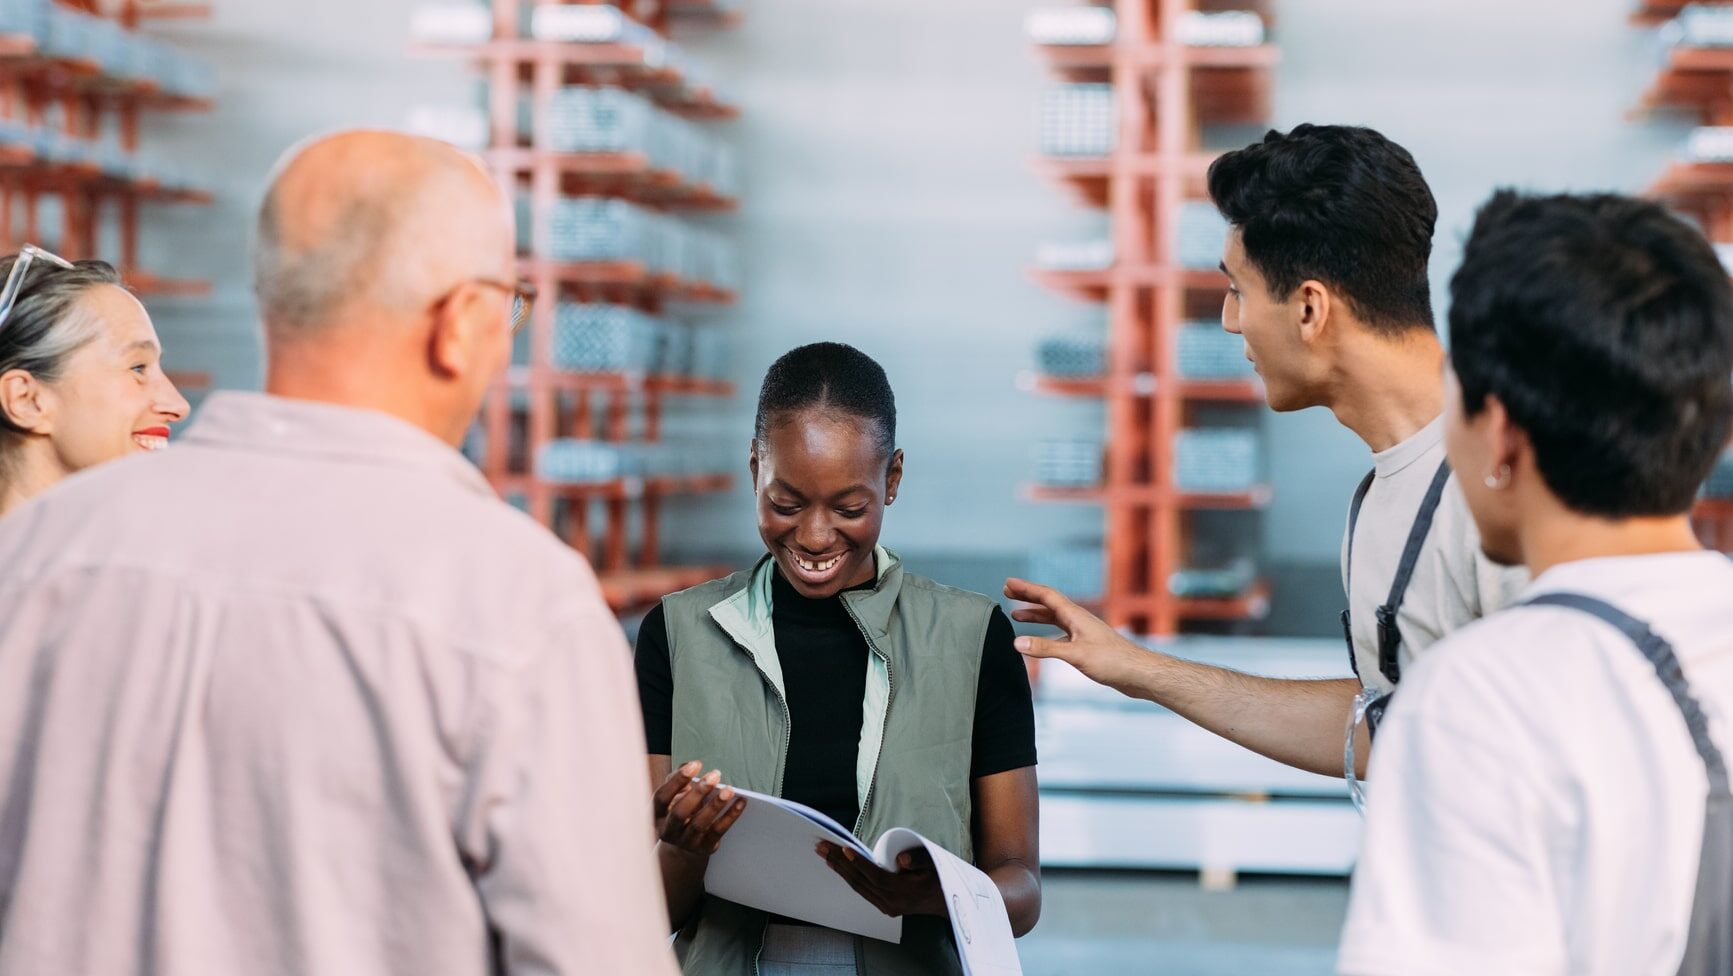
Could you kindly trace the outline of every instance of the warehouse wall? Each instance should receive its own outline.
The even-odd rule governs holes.
[[[156,207],[145,222],[143,263],[165,274],[211,277],[217,286],[210,299],[161,301],[152,304],[172,369],[213,371],[222,387],[257,387],[262,377],[248,262],[249,231],[271,165],[284,150],[310,134],[345,126],[400,126],[414,103],[467,100],[472,87],[469,76],[455,64],[406,58],[406,25],[416,0],[298,0],[288,3],[253,0],[217,0],[215,18],[208,23],[156,24],[150,29],[216,65],[221,86],[214,114],[149,114],[141,137],[146,152],[168,158],[217,192],[215,207]]]
[[[858,344],[886,364],[900,399],[909,477],[885,535],[926,569],[983,589],[1019,565],[1027,548],[1099,533],[1097,509],[1028,505],[1015,497],[1039,439],[1101,429],[1100,407],[1028,396],[1012,386],[1036,336],[1100,322],[1101,311],[1041,291],[1022,276],[1038,242],[1101,235],[1102,218],[1072,205],[1031,170],[1034,100],[1048,80],[1020,33],[1027,0],[746,0],[748,23],[740,31],[682,39],[747,111],[728,131],[740,150],[747,207],[719,223],[741,244],[746,272],[742,302],[718,322],[738,337],[731,366],[743,393],[723,410],[692,409],[680,428],[741,443],[743,466],[756,382],[775,355],[800,342],[833,337]],[[1439,307],[1475,204],[1496,185],[1635,189],[1656,171],[1684,131],[1679,123],[1625,121],[1653,63],[1646,34],[1625,24],[1629,0],[1462,0],[1448,5],[1356,0],[1280,3],[1277,125],[1320,119],[1374,125],[1411,148],[1434,184],[1442,210],[1434,275]],[[217,24],[181,32],[220,66],[225,93],[217,116],[155,123],[187,166],[209,174],[223,198],[215,213],[170,214],[153,236],[165,271],[216,273],[223,282],[216,300],[158,310],[177,366],[215,369],[227,385],[255,385],[258,374],[244,256],[247,223],[271,159],[301,135],[338,125],[399,123],[413,103],[468,98],[472,78],[457,65],[405,59],[405,25],[416,0],[306,0],[296,4],[220,2]],[[1265,418],[1277,502],[1263,518],[1264,541],[1280,585],[1274,630],[1328,633],[1340,592],[1333,568],[1346,496],[1367,464],[1364,448],[1323,412]],[[757,545],[746,485],[730,496],[676,505],[666,539],[690,553],[746,558]]]

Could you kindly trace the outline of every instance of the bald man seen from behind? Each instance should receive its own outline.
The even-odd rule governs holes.
[[[665,908],[652,855],[650,797],[627,648],[587,564],[497,497],[455,448],[509,352],[513,320],[529,293],[515,282],[510,206],[472,159],[440,143],[384,132],[347,132],[308,143],[281,164],[259,215],[255,281],[268,353],[266,392],[213,394],[186,436],[165,452],[107,465],[68,480],[0,521],[0,973],[207,976],[287,974],[674,974]]]

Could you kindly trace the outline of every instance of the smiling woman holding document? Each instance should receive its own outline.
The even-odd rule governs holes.
[[[670,596],[645,619],[636,658],[656,800],[659,854],[682,966],[687,975],[957,973],[961,969],[938,876],[924,850],[903,853],[889,872],[847,846],[820,844],[812,850],[880,912],[904,919],[902,941],[895,944],[801,923],[705,894],[705,868],[747,802],[734,786],[800,802],[848,826],[868,846],[892,828],[907,827],[985,872],[1000,891],[1016,935],[1032,929],[1040,910],[1033,710],[1026,674],[1013,646],[1012,627],[994,601],[906,573],[896,555],[877,544],[883,517],[902,483],[903,453],[895,448],[895,402],[882,368],[849,345],[823,343],[797,348],[772,365],[761,392],[750,463],[765,557],[751,570]]]

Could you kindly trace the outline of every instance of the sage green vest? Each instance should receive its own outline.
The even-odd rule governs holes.
[[[878,576],[874,589],[841,594],[844,605],[865,636],[870,650],[856,781],[861,813],[853,832],[871,847],[886,830],[907,826],[968,861],[973,861],[971,783],[973,722],[982,648],[994,601],[905,573],[895,554],[881,547],[875,552]],[[676,767],[694,758],[722,772],[726,783],[781,796],[791,730],[771,613],[772,560],[767,556],[753,569],[672,595],[663,600],[673,681],[672,763]],[[745,976],[756,973],[768,914],[707,895],[676,941],[676,951],[687,976]],[[947,919],[911,916],[900,944],[856,937],[857,967],[864,976],[962,973]]]

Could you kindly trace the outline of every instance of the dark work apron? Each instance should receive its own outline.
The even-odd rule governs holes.
[[[1684,956],[1678,971],[1679,976],[1725,976],[1733,972],[1733,800],[1725,758],[1710,737],[1708,719],[1693,694],[1672,646],[1642,621],[1597,598],[1575,593],[1546,593],[1518,604],[1566,607],[1592,615],[1621,631],[1652,665],[1681,714],[1709,777],[1702,849]]]
[[[1401,675],[1399,655],[1402,643],[1397,617],[1451,472],[1447,462],[1441,461],[1413,522],[1387,599],[1375,611],[1379,671],[1393,685],[1399,683]],[[1353,497],[1349,519],[1346,580],[1350,608],[1341,611],[1341,621],[1351,666],[1356,677],[1361,677],[1352,632],[1352,580],[1355,530],[1363,501],[1375,478],[1375,468],[1363,478]],[[1365,709],[1369,730],[1374,734],[1391,697],[1387,694],[1370,702]]]

